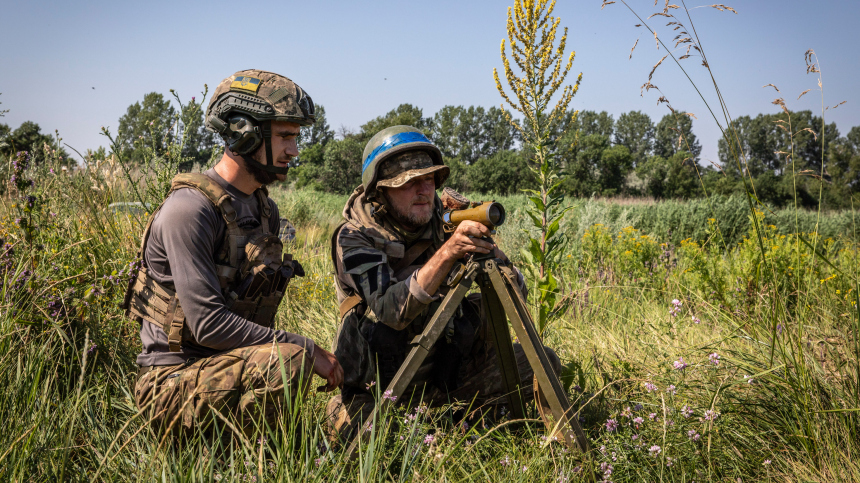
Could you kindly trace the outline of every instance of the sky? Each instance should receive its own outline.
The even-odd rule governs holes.
[[[507,8],[513,0],[442,0],[419,2],[369,1],[267,1],[243,2],[149,1],[145,2],[2,0],[3,20],[0,24],[0,110],[10,110],[0,121],[14,128],[28,120],[37,122],[45,133],[58,130],[66,143],[81,152],[109,144],[99,133],[102,125],[114,131],[127,108],[153,90],[168,95],[173,88],[185,102],[238,70],[253,68],[274,71],[291,78],[324,107],[331,127],[353,129],[405,102],[417,105],[429,117],[446,105],[498,106],[501,102],[492,77],[493,68],[502,66],[498,48],[506,33]],[[779,111],[772,101],[783,96],[790,109],[821,112],[822,104],[848,103],[825,113],[825,120],[835,123],[843,135],[860,123],[860,94],[856,88],[860,63],[856,49],[856,21],[860,16],[860,1],[738,0],[730,4],[739,14],[686,3],[720,91],[732,117]],[[667,58],[650,80],[662,91],[639,93],[653,66],[666,52],[621,2],[601,8],[601,0],[559,0],[554,13],[568,30],[568,51],[577,51],[569,83],[582,71],[582,84],[570,107],[581,110],[605,110],[614,116],[633,110],[645,111],[655,123],[669,111],[656,100],[664,94],[674,108],[695,113],[694,130],[703,146],[702,162],[717,161],[718,126],[704,101],[717,113],[721,113],[710,76],[696,57],[681,62],[696,86]],[[816,75],[807,75],[803,52],[814,48],[822,67],[823,99]],[[628,0],[629,5],[644,18],[658,10],[652,0]],[[648,21],[668,44],[675,33],[665,29],[666,18],[654,17]],[[774,83],[782,93],[761,86]],[[797,101],[797,96],[808,88],[813,90]],[[630,60],[630,50],[638,38],[638,44]]]

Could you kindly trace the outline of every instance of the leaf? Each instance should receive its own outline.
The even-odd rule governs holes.
[[[556,297],[556,291],[558,287],[557,281],[550,271],[545,276],[538,279],[537,286],[540,292],[539,297],[540,303],[549,305],[548,309],[551,309],[554,304]]]
[[[544,260],[545,254],[541,251],[540,244],[538,240],[534,238],[529,238],[529,245],[528,249],[531,254],[535,264],[541,264]]]
[[[532,202],[537,208],[537,209],[541,211],[545,211],[546,207],[543,202],[539,196],[531,196],[533,197],[529,197],[529,198]]]
[[[558,230],[559,229],[561,217],[558,217],[552,222],[547,230],[546,238],[551,240]]]
[[[534,227],[539,229],[542,228],[542,220],[535,214],[530,211],[525,212],[531,219],[533,223]]]
[[[529,250],[524,247],[520,249],[521,258],[522,257],[526,264],[530,266],[534,265],[534,258],[532,255]]]

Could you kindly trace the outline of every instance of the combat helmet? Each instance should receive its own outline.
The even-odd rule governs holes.
[[[434,173],[436,188],[439,188],[449,175],[449,168],[444,165],[441,152],[430,140],[415,127],[403,125],[399,125],[386,128],[376,134],[368,141],[362,156],[362,184],[368,198],[372,199],[377,193],[377,186],[398,187],[419,176]]]
[[[240,71],[225,79],[219,84],[213,93],[206,113],[205,122],[206,128],[221,135],[232,152],[242,156],[245,161],[252,163],[269,172],[283,174],[288,171],[289,167],[278,167],[274,165],[270,140],[272,134],[271,121],[286,121],[305,126],[313,124],[315,120],[313,100],[307,93],[291,80],[283,76],[270,72],[252,69]],[[266,164],[255,161],[251,155],[265,140]]]

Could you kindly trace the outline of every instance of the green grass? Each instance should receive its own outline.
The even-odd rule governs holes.
[[[544,340],[566,363],[565,381],[594,448],[594,466],[601,475],[612,465],[611,481],[756,481],[765,480],[852,481],[860,477],[858,438],[856,248],[844,227],[851,213],[833,214],[835,241],[817,243],[833,267],[811,254],[781,213],[764,215],[765,265],[756,238],[749,236],[749,219],[737,226],[719,221],[720,233],[739,232],[725,247],[706,209],[693,203],[622,204],[599,200],[580,200],[564,230],[570,241],[560,284],[568,311],[549,325]],[[23,191],[36,197],[32,209],[15,194],[3,199],[0,235],[7,244],[3,255],[0,327],[0,479],[7,481],[154,481],[269,480],[306,481],[584,481],[589,462],[558,444],[545,444],[541,424],[458,427],[444,409],[395,427],[406,408],[384,415],[357,464],[347,464],[340,452],[324,452],[324,395],[311,394],[281,425],[253,438],[230,440],[231,449],[197,438],[178,448],[161,440],[138,413],[133,403],[134,359],[139,347],[136,324],[124,319],[118,307],[124,288],[119,280],[136,252],[143,216],[111,212],[104,207],[113,199],[129,199],[121,183],[106,182],[94,190],[90,171],[51,175],[49,159],[23,174],[36,182]],[[274,189],[282,214],[297,223],[298,237],[289,248],[305,267],[308,275],[293,282],[277,321],[278,327],[310,336],[326,347],[336,334],[336,307],[328,242],[346,197]],[[523,245],[522,197],[503,197],[511,222],[499,230],[499,244],[514,256]],[[700,212],[700,223],[687,229],[670,221]],[[20,217],[31,219],[29,233],[14,222]],[[614,432],[606,430],[609,418],[620,424]],[[677,226],[670,238],[662,226]],[[673,298],[682,304],[673,317]],[[711,364],[712,353],[719,354],[719,365]],[[674,369],[682,357],[687,368]]]

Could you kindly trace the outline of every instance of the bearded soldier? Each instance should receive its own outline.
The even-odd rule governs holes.
[[[205,127],[220,134],[226,143],[225,152],[215,167],[203,173],[176,175],[169,196],[151,216],[142,237],[139,272],[130,284],[125,303],[129,315],[141,323],[140,336],[144,350],[136,357],[140,369],[135,388],[136,405],[152,419],[154,426],[179,432],[206,425],[214,419],[213,410],[236,419],[243,431],[275,423],[285,398],[304,393],[314,373],[325,379],[329,391],[341,385],[343,372],[333,354],[316,345],[311,339],[273,328],[276,312],[291,276],[304,274],[300,265],[285,254],[278,235],[280,222],[277,204],[268,197],[267,184],[285,179],[291,159],[298,154],[296,140],[301,128],[314,122],[314,106],[310,97],[290,79],[270,72],[246,69],[222,81],[213,94],[206,113]]]
[[[372,386],[378,378],[383,389],[388,385],[405,359],[413,338],[422,331],[440,303],[443,282],[456,262],[468,255],[495,252],[495,257],[506,261],[504,254],[490,242],[482,238],[490,235],[489,228],[477,222],[463,221],[450,236],[443,231],[442,202],[435,192],[450,174],[439,149],[418,130],[409,126],[394,126],[381,131],[369,141],[363,153],[362,184],[352,193],[343,211],[345,222],[332,237],[332,257],[336,272],[336,285],[341,321],[333,349],[345,372],[341,394],[331,398],[327,407],[333,438],[347,438],[374,406]],[[445,337],[440,337],[399,402],[414,401],[423,394],[423,401],[433,405],[456,400],[483,403],[502,402],[502,379],[494,348],[489,341],[487,322],[481,313],[480,294],[463,300],[454,316]],[[531,388],[533,372],[521,347],[514,346],[522,388]],[[556,355],[546,349],[557,373],[561,367]],[[525,293],[523,275],[517,271],[518,284]]]

